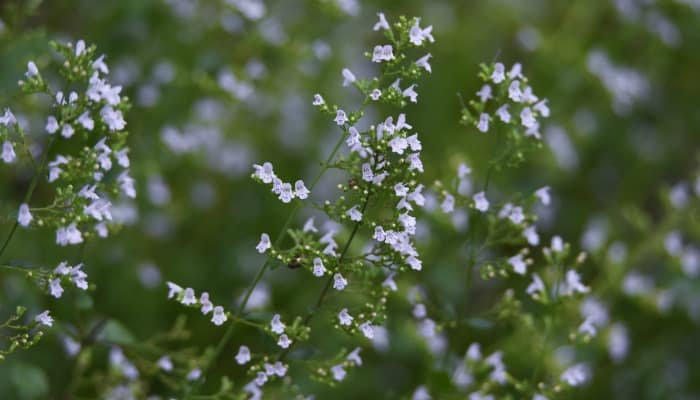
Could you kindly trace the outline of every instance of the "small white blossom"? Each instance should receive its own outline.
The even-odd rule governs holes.
[[[262,233],[260,239],[259,243],[256,246],[256,250],[261,254],[265,253],[267,250],[271,248],[271,243],[269,235],[266,233]]]
[[[507,261],[512,265],[514,272],[518,274],[523,275],[526,273],[527,269],[527,265],[523,259],[522,253],[512,257]]]
[[[551,250],[557,253],[559,253],[563,252],[564,248],[564,243],[561,237],[559,236],[553,236],[551,240]]]
[[[197,303],[197,301],[195,293],[193,289],[191,288],[186,288],[184,292],[184,295],[182,299],[181,298],[181,303],[184,305],[193,305]]]
[[[282,321],[281,323],[281,318],[280,314],[275,314],[272,319],[270,323],[271,331],[274,333],[278,334],[282,334],[284,331],[286,326]]]
[[[199,301],[201,305],[201,313],[205,315],[212,311],[214,307],[210,300],[209,299],[209,295],[207,292],[203,292],[200,296],[200,300]]]
[[[25,73],[25,75],[27,79],[31,79],[38,76],[39,72],[37,67],[36,65],[33,61],[29,61],[27,64],[27,70]]]
[[[303,232],[318,232],[318,231],[314,224],[314,218],[312,217],[310,217],[305,223],[303,227]]]
[[[314,99],[312,103],[315,106],[319,106],[325,104],[325,102],[323,98],[320,94],[315,94],[314,97]]]
[[[543,205],[547,206],[551,203],[550,188],[549,186],[545,186],[535,191],[535,195],[540,201]]]
[[[213,308],[213,313],[211,321],[217,326],[219,326],[226,322],[227,318],[227,316],[222,306],[217,306]]]
[[[361,366],[362,364],[362,360],[359,355],[361,348],[357,347],[351,353],[350,352],[346,358],[347,360],[352,362],[357,366]]]
[[[571,386],[578,386],[582,384],[587,381],[590,375],[590,368],[585,364],[577,364],[570,367],[564,371],[561,375],[561,380],[565,382]]]
[[[283,334],[279,336],[277,344],[282,348],[286,349],[287,348],[291,345],[292,341],[288,338],[287,334]]]
[[[237,355],[235,357],[236,361],[239,365],[243,365],[250,361],[251,359],[251,355],[250,350],[247,346],[243,345],[239,348]]]
[[[46,310],[36,316],[35,319],[36,322],[48,327],[51,327],[53,324],[53,319],[50,315],[48,310]]]
[[[169,299],[171,299],[177,296],[181,293],[182,293],[184,289],[178,285],[172,282],[166,282],[166,283],[169,289],[168,298]]]
[[[356,77],[355,76],[348,68],[344,68],[342,71],[342,75],[344,79],[343,84],[344,88],[345,87],[356,81]]]
[[[372,62],[380,63],[383,61],[389,61],[394,59],[395,57],[393,53],[393,47],[390,45],[378,45],[373,48]]]
[[[535,226],[529,226],[523,231],[523,235],[531,246],[535,246],[539,245],[540,239],[538,234],[537,234]]]
[[[361,221],[363,216],[361,211],[359,209],[358,211],[358,206],[353,206],[353,207],[349,209],[346,213],[352,221],[359,222]]]
[[[513,207],[509,214],[508,218],[515,224],[519,224],[524,221],[525,217],[523,210],[521,207]]]
[[[50,134],[54,134],[59,128],[59,125],[57,120],[54,116],[50,116],[47,118],[47,122],[45,127],[46,131]]]
[[[474,206],[478,211],[482,212],[486,212],[489,208],[490,204],[486,197],[485,192],[481,192],[477,193],[473,196]]]
[[[61,281],[60,278],[57,278],[52,280],[49,284],[49,291],[50,295],[56,298],[60,298],[63,294],[64,290],[61,285]]]
[[[416,61],[416,65],[430,73],[432,72],[431,67],[429,63],[429,59],[433,56],[429,53],[427,54]]]
[[[503,64],[499,62],[495,64],[493,73],[492,73],[490,77],[493,82],[497,84],[498,84],[505,80],[505,68]]]
[[[336,381],[343,381],[346,375],[346,372],[344,368],[343,364],[339,364],[332,367],[331,370],[333,377]]]
[[[547,103],[547,99],[544,99],[535,104],[534,109],[536,111],[543,117],[545,118],[549,117],[550,113],[550,111],[546,103]]]
[[[173,370],[174,366],[170,357],[166,356],[162,356],[157,362],[158,367],[162,370],[166,372],[169,372]]]
[[[316,257],[313,261],[313,274],[318,277],[320,277],[324,275],[326,271],[326,269],[324,265],[322,260],[320,258]]]
[[[337,110],[335,119],[333,120],[335,121],[337,125],[341,126],[345,124],[348,120],[346,113],[342,110]]]
[[[402,95],[405,97],[409,97],[410,102],[415,103],[417,103],[417,99],[418,95],[414,88],[415,88],[416,84],[411,84],[409,87],[403,90]]]
[[[78,117],[77,122],[84,128],[89,131],[91,131],[94,127],[94,121],[90,116],[89,111],[86,111]]]
[[[377,13],[378,18],[379,16],[379,20],[374,26],[372,30],[377,31],[381,29],[388,30],[390,29],[388,22],[385,17],[384,13],[379,12],[381,13]]]
[[[432,31],[432,25],[425,28],[420,28],[419,23],[421,19],[416,19],[415,24],[411,28],[409,32],[409,39],[411,43],[417,46],[421,46],[426,39],[433,44],[434,39],[431,33]]]
[[[359,327],[364,336],[368,339],[372,340],[374,337],[374,328],[370,322],[366,321],[366,322],[362,323]],[[361,365],[361,361],[360,363],[357,365]]]
[[[522,125],[527,128],[531,128],[535,126],[536,122],[537,123],[531,110],[530,107],[524,107],[520,114],[521,122]]]
[[[15,153],[13,144],[9,141],[5,141],[3,144],[1,157],[5,163],[13,163],[16,159],[16,153]]]
[[[33,219],[33,217],[31,213],[27,204],[23,203],[19,206],[18,218],[17,220],[20,226],[26,227],[30,224]]]
[[[347,308],[343,308],[338,314],[338,318],[340,325],[347,326],[351,326],[352,322],[354,319],[348,312]]]
[[[376,89],[373,89],[369,96],[372,100],[376,101],[380,98],[382,94],[381,90],[374,88]]]
[[[481,89],[475,94],[481,99],[479,100],[483,103],[492,98],[493,98],[492,92],[492,88],[490,85],[486,84],[481,87]]]
[[[510,99],[517,103],[521,103],[523,97],[522,92],[520,88],[520,81],[516,80],[513,80],[509,86],[508,91],[508,95]]]
[[[273,170],[273,165],[269,162],[265,162],[262,166],[255,164],[253,166],[255,170],[254,176],[261,180],[262,182],[267,184],[272,183],[274,177],[276,177]]]
[[[309,196],[310,192],[306,187],[303,181],[298,179],[295,183],[294,188],[294,194],[297,198],[301,199],[305,199]]]
[[[482,113],[480,116],[479,121],[477,125],[477,128],[482,132],[487,132],[489,128],[489,115],[486,113]]]
[[[337,290],[342,291],[347,285],[347,280],[339,273],[334,274],[334,279],[333,288]]]
[[[497,109],[496,113],[500,120],[505,123],[509,123],[511,120],[511,116],[508,110],[509,105],[507,104],[503,104],[502,106]]]

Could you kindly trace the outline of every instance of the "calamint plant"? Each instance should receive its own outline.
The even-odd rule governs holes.
[[[118,227],[112,216],[112,201],[136,197],[134,181],[129,175],[130,162],[126,143],[128,135],[124,114],[129,106],[128,99],[120,95],[121,87],[110,84],[107,78],[109,71],[104,55],[98,55],[96,48],[80,40],[76,44],[52,42],[51,46],[58,56],[55,62],[48,63],[40,69],[34,61],[28,61],[25,76],[18,84],[25,95],[46,105],[45,125],[38,131],[29,128],[23,115],[19,118],[7,107],[0,121],[0,137],[3,144],[2,159],[6,168],[15,168],[18,174],[33,173],[21,204],[17,205],[14,222],[2,242],[0,257],[4,257],[6,251],[18,229],[41,232],[48,231],[54,235],[57,247],[78,246],[82,249],[86,242],[96,238],[105,238]],[[53,266],[38,264],[30,259],[19,262],[2,261],[0,268],[5,273],[19,273],[32,281],[44,292],[55,299],[61,298],[66,290],[73,287],[84,291],[89,289],[88,276],[79,255],[73,262],[58,259]],[[15,314],[0,327],[11,332],[8,342],[9,346],[0,350],[3,356],[19,348],[31,348],[41,337],[44,330],[53,326],[54,322],[49,310],[38,313],[26,323],[26,307],[18,306]]]

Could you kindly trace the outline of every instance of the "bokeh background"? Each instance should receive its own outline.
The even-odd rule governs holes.
[[[347,66],[362,77],[375,72],[362,54],[380,40],[371,29],[380,10],[390,18],[419,15],[424,24],[433,25],[432,74],[419,85],[419,103],[405,110],[413,127],[421,134],[426,175],[429,180],[452,174],[462,160],[472,166],[475,182],[483,181],[488,162],[498,151],[496,139],[459,124],[460,95],[470,99],[482,84],[477,77],[479,62],[521,63],[537,94],[548,98],[552,114],[543,130],[543,147],[521,167],[494,174],[492,185],[503,193],[524,192],[549,184],[555,205],[539,213],[542,235],[558,234],[591,256],[583,275],[593,288],[599,285],[611,319],[625,322],[631,348],[626,358],[617,362],[608,355],[603,338],[580,352],[593,368],[591,380],[566,398],[700,399],[700,295],[698,282],[658,251],[668,226],[656,229],[657,223],[668,222],[699,242],[698,212],[681,214],[666,199],[684,189],[692,197],[700,138],[700,3],[696,0],[616,0],[370,1],[332,0],[238,1],[199,0],[45,1],[0,1],[0,107],[10,107],[38,139],[42,135],[46,106],[22,96],[15,82],[23,76],[27,61],[49,57],[48,40],[85,40],[107,56],[113,82],[123,85],[134,106],[127,114],[132,164],[139,194],[135,202],[116,205],[124,228],[108,240],[89,243],[82,255],[91,280],[99,290],[55,303],[19,277],[0,271],[0,315],[7,315],[17,303],[40,309],[48,308],[75,333],[83,333],[98,320],[108,321],[109,335],[141,341],[171,328],[178,316],[185,313],[191,336],[185,343],[198,351],[218,340],[223,331],[166,299],[165,280],[208,291],[217,302],[233,309],[263,259],[253,248],[261,232],[278,232],[290,210],[249,178],[252,164],[270,160],[284,176],[311,179],[338,133],[310,104],[316,92],[341,104],[355,105],[360,99],[341,87],[340,69]],[[433,356],[417,335],[393,335],[386,349],[363,353],[371,367],[359,369],[333,391],[312,381],[304,384],[320,398],[402,398],[427,381],[436,399],[446,378],[432,372]],[[0,364],[0,399],[63,398],[76,370],[76,362],[65,353],[59,330],[30,351],[17,353]],[[477,315],[490,300],[488,283],[463,300],[464,257],[459,251],[466,236],[456,227],[435,241],[426,259],[438,260],[413,279]],[[314,299],[321,284],[283,267],[270,272],[253,298],[254,307],[302,313]],[[449,333],[450,343],[511,346],[506,363],[527,374],[534,349],[525,342],[518,351],[517,325],[497,328],[472,327]],[[81,257],[76,249],[55,247],[50,232],[25,231],[17,235],[4,257],[50,265],[60,259]],[[0,235],[9,230],[31,175],[29,171],[0,167]],[[654,289],[641,296],[621,290],[630,271],[638,271],[656,287],[679,288],[683,295],[674,308],[661,312]],[[318,198],[333,196],[340,176],[328,175],[314,195]],[[233,345],[213,373],[234,376]],[[241,327],[235,342],[265,345],[265,339]],[[316,336],[320,347],[330,349],[343,345],[336,336]],[[391,332],[404,331],[409,321],[399,318],[388,324]],[[407,305],[396,303],[393,313],[410,313]],[[95,350],[95,359],[106,358],[107,349]]]

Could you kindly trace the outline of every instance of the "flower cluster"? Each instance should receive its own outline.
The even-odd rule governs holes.
[[[168,299],[173,299],[186,306],[190,306],[195,308],[199,307],[201,312],[205,316],[210,313],[212,314],[211,321],[214,325],[219,326],[223,325],[228,320],[228,314],[222,306],[216,306],[210,301],[208,292],[202,292],[198,299],[193,288],[183,288],[172,282],[167,282],[168,290],[169,288]]]

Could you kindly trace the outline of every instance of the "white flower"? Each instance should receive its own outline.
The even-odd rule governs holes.
[[[262,182],[267,184],[272,183],[274,177],[276,177],[273,170],[273,165],[269,162],[265,162],[262,166],[255,164],[253,166],[255,170],[254,176],[261,180]]]
[[[45,127],[46,131],[50,134],[54,134],[59,128],[59,125],[57,120],[54,116],[50,116],[47,118],[47,122]]]
[[[427,54],[416,61],[416,65],[421,68],[425,69],[426,71],[430,73],[432,72],[431,67],[429,63],[429,59],[433,56],[429,53]]]
[[[366,322],[362,323],[359,327],[364,336],[368,339],[372,340],[374,337],[374,328],[370,322],[366,321]],[[362,364],[360,362],[358,365]]]
[[[521,122],[522,125],[527,128],[531,128],[535,126],[536,122],[537,123],[531,110],[530,107],[524,107],[520,114]]]
[[[77,120],[79,124],[80,124],[87,130],[91,131],[94,127],[94,123],[93,119],[89,116],[89,111],[86,111],[82,114],[81,114]]]
[[[325,104],[325,102],[323,98],[320,94],[315,94],[314,97],[314,99],[312,103],[315,106],[319,106]]]
[[[547,103],[547,99],[544,99],[535,104],[534,108],[542,117],[546,118],[550,116],[550,111],[546,103]]]
[[[111,106],[107,105],[101,109],[100,114],[104,123],[107,124],[110,131],[116,131],[124,129],[126,123],[122,115],[121,111],[113,109]]]
[[[576,292],[584,294],[589,292],[590,288],[582,284],[580,276],[576,271],[572,270],[568,270],[565,277],[565,283],[561,286],[560,291],[563,295],[571,295]]]
[[[166,283],[169,289],[168,298],[168,299],[172,299],[172,298],[177,296],[181,293],[182,293],[184,289],[178,285],[172,282],[166,282]]]
[[[419,303],[414,306],[412,313],[413,311],[413,316],[417,319],[422,319],[426,317],[427,313],[425,305],[421,303]]]
[[[388,144],[391,148],[393,153],[400,154],[400,155],[404,153],[404,152],[408,147],[408,142],[405,138],[401,137],[396,137],[394,138],[388,142]]]
[[[306,199],[310,193],[310,192],[306,187],[303,181],[298,179],[295,183],[294,188],[294,195],[300,199]]]
[[[38,69],[36,65],[33,61],[29,61],[27,64],[27,70],[25,73],[26,78],[30,79],[36,77],[39,73]]]
[[[480,116],[479,121],[477,125],[477,128],[482,132],[487,132],[489,128],[489,115],[486,113],[482,113]]]
[[[582,384],[587,381],[590,375],[590,368],[585,364],[577,364],[570,367],[564,371],[561,375],[561,380],[565,382],[571,386],[578,386]]]
[[[239,365],[243,365],[250,361],[251,359],[251,355],[250,351],[248,347],[244,345],[242,345],[239,349],[237,354],[235,357],[236,361]]]
[[[291,202],[295,195],[295,194],[290,183],[282,183],[279,188],[279,198],[284,204]]]
[[[0,125],[2,125],[8,127],[17,123],[16,119],[14,115],[9,109],[5,109],[4,115],[0,116]]]
[[[17,221],[21,226],[26,227],[29,225],[33,218],[32,214],[31,214],[28,206],[26,203],[22,203],[19,208],[18,217]]]
[[[427,28],[420,28],[419,23],[421,19],[416,19],[415,24],[411,28],[409,32],[409,39],[411,43],[417,46],[421,46],[426,38],[429,42],[434,43],[434,39],[431,33],[432,31],[432,26],[428,26]]]
[[[172,360],[167,356],[162,356],[157,362],[158,367],[162,370],[166,372],[168,372],[172,371],[174,366],[173,365]]]
[[[519,224],[524,221],[525,218],[522,207],[513,207],[508,217],[513,223],[518,224]]]
[[[344,79],[343,84],[341,84],[345,87],[356,81],[356,77],[355,76],[348,68],[344,68],[342,71],[342,75]]]
[[[522,275],[526,274],[527,265],[523,259],[522,254],[518,254],[518,255],[511,257],[508,261],[511,265],[513,268],[515,273]]]
[[[64,290],[61,285],[61,281],[60,278],[55,278],[57,279],[52,280],[49,285],[49,291],[50,295],[56,298],[60,298],[63,294]]]
[[[282,321],[281,323],[281,318],[280,314],[275,314],[272,319],[270,323],[272,333],[281,334],[284,332],[286,326]]]
[[[523,235],[531,246],[536,246],[539,244],[540,240],[539,235],[537,234],[535,226],[534,225],[528,227],[523,231]]]
[[[509,105],[507,104],[503,104],[502,106],[497,109],[496,113],[502,122],[507,123],[511,122],[511,116],[508,110]]]
[[[344,308],[339,312],[338,317],[340,325],[347,326],[351,325],[354,318],[349,314],[347,308]]]
[[[49,314],[49,312],[50,311],[46,310],[36,316],[34,320],[38,323],[39,323],[48,327],[51,327],[53,324],[53,319]]]
[[[267,250],[271,248],[271,244],[269,235],[266,233],[262,233],[260,239],[259,243],[256,246],[256,250],[261,254],[265,253]]]
[[[342,291],[347,285],[347,281],[340,273],[336,273],[333,278],[334,278],[333,288],[339,291]]]
[[[454,211],[455,199],[451,194],[447,193],[446,192],[445,197],[445,198],[441,204],[441,208],[444,213],[451,213]]]
[[[181,303],[184,305],[192,305],[197,303],[197,301],[194,290],[191,288],[186,288],[184,292],[184,295],[182,299],[181,298]]]
[[[509,86],[508,91],[508,95],[510,99],[517,103],[521,102],[523,97],[522,92],[520,88],[520,81],[516,80],[513,80]]]
[[[508,78],[511,79],[524,79],[524,77],[522,74],[522,65],[519,63],[515,63],[512,67],[510,71],[508,73]]]
[[[535,191],[535,196],[539,199],[542,204],[546,206],[550,204],[551,203],[550,188],[549,186],[545,186]]]
[[[195,381],[199,379],[201,377],[202,371],[200,368],[196,368],[188,372],[187,376],[186,374],[186,379],[190,381]]]
[[[227,316],[222,306],[217,306],[213,308],[213,313],[211,321],[217,326],[221,325],[227,321]]]
[[[325,267],[322,260],[320,258],[316,257],[313,261],[313,273],[315,276],[320,277],[324,275],[326,271]]]
[[[121,150],[116,152],[115,155],[117,159],[118,164],[123,167],[127,169],[130,165],[130,161],[129,158],[127,154],[129,150],[128,148],[124,148]]]
[[[361,211],[357,210],[358,206],[353,206],[353,207],[349,209],[346,213],[352,221],[359,222],[361,221],[363,216]]]
[[[267,374],[261,371],[259,371],[255,380],[254,381],[257,386],[262,386],[266,383],[268,379]]]
[[[481,212],[486,212],[489,208],[490,202],[486,199],[485,192],[481,191],[483,192],[476,193],[473,197],[474,205],[475,208]]]
[[[476,94],[480,99],[482,103],[483,103],[492,98],[492,89],[490,85],[486,84],[481,87],[481,88]]]
[[[318,232],[318,231],[314,224],[314,217],[310,217],[305,223],[303,227],[303,232]]]
[[[377,101],[381,96],[382,92],[378,89],[374,88],[376,89],[373,89],[369,96],[372,100]]]
[[[280,347],[285,349],[289,347],[292,343],[292,341],[288,338],[287,334],[284,334],[280,335],[277,343]]]
[[[564,249],[564,244],[562,238],[559,236],[553,236],[551,240],[551,250],[557,253],[561,253]]]
[[[83,237],[81,231],[77,227],[75,223],[71,223],[68,227],[61,227],[57,229],[56,234],[56,243],[61,246],[64,246],[70,244],[79,244],[83,242]]]
[[[494,72],[492,73],[490,77],[493,82],[497,84],[498,84],[505,80],[505,69],[503,64],[499,62],[495,64],[494,68]]]
[[[414,90],[416,84],[411,84],[409,87],[403,90],[402,95],[405,97],[409,97],[410,102],[414,103],[418,103],[417,102],[418,93]]]
[[[333,120],[335,121],[337,125],[341,126],[345,124],[348,120],[346,113],[342,110],[337,110],[335,119]]]
[[[362,364],[362,360],[359,355],[361,348],[357,347],[351,353],[350,352],[346,358],[346,360],[353,362],[356,366],[361,366]]]
[[[381,13],[377,13],[378,18],[379,16],[379,20],[374,26],[372,30],[377,31],[381,29],[387,30],[391,29],[385,17],[384,13],[379,12]]]
[[[5,141],[3,144],[1,157],[5,163],[13,163],[16,159],[16,154],[14,150],[13,144],[9,141]]]
[[[209,299],[209,295],[207,292],[203,292],[200,296],[201,312],[205,315],[212,311],[213,307],[213,305]]]
[[[346,374],[343,364],[339,364],[332,367],[331,370],[333,377],[336,381],[341,381],[345,378]]]
[[[373,48],[372,62],[380,63],[383,61],[389,61],[394,59],[395,57],[393,53],[393,49],[391,45],[378,45]]]

